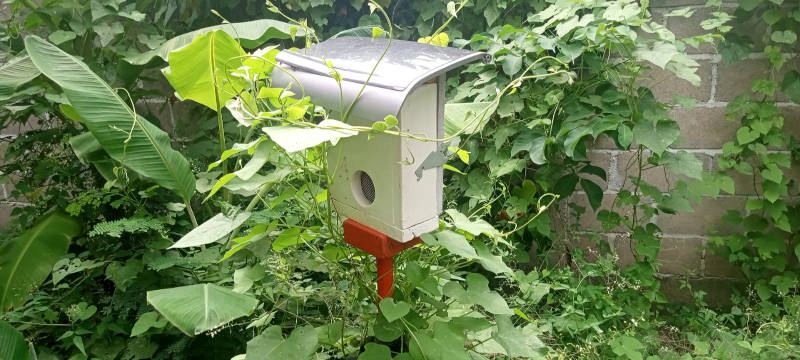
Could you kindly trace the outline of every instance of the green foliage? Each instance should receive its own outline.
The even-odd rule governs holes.
[[[11,325],[4,321],[0,320],[0,355],[3,359],[26,360],[32,359],[23,336],[20,332]]]
[[[268,19],[261,19],[241,23],[223,24],[208,27],[182,34],[162,43],[157,47],[147,52],[127,57],[127,61],[134,65],[143,65],[148,63],[157,56],[166,62],[171,52],[183,48],[207,33],[220,31],[238,40],[240,45],[247,48],[256,48],[271,39],[285,39],[296,36],[304,36],[306,29],[283,22]]]
[[[103,222],[95,224],[93,228],[87,235],[94,237],[103,235],[115,238],[120,238],[123,233],[145,233],[153,231],[164,231],[165,225],[173,223],[173,219],[166,217],[159,218],[141,217],[135,217],[133,218],[127,218],[111,221]]]
[[[188,335],[197,335],[216,328],[240,317],[250,314],[258,304],[258,300],[249,296],[243,295],[226,288],[211,284],[198,284],[182,287],[157,290],[147,292],[147,301],[161,314],[176,327]]]
[[[796,152],[780,152],[772,149],[788,149],[797,141],[786,133],[784,125],[789,120],[778,104],[780,94],[778,88],[792,101],[797,102],[798,75],[795,63],[787,61],[790,53],[796,50],[796,34],[789,28],[796,28],[800,21],[796,16],[783,16],[778,3],[741,2],[740,7],[749,16],[759,16],[771,26],[760,40],[748,37],[735,39],[741,42],[763,41],[769,62],[762,78],[753,81],[750,94],[741,94],[727,105],[727,119],[738,124],[735,138],[724,144],[722,156],[717,160],[721,171],[735,172],[751,179],[744,189],[757,195],[746,202],[747,213],[731,210],[722,218],[725,222],[738,227],[740,231],[732,235],[717,234],[709,239],[709,248],[740,268],[751,289],[747,296],[734,300],[736,307],[754,306],[754,316],[762,321],[785,321],[793,316],[792,305],[799,284],[800,268],[797,264],[800,254],[797,250],[800,246],[798,215],[800,208],[789,196],[798,186],[789,174],[798,159]],[[744,341],[741,346],[760,355],[765,339],[758,338],[750,342]],[[733,62],[744,56],[738,56],[728,61]],[[797,13],[797,9],[791,9],[791,14]]]
[[[60,212],[52,212],[42,218],[30,228],[15,238],[4,243],[0,250],[0,311],[4,312],[12,308],[21,306],[24,302],[25,295],[39,286],[50,273],[54,264],[67,252],[71,239],[78,235],[81,230],[81,225],[74,219]]]
[[[145,177],[166,188],[174,191],[184,200],[190,199],[195,191],[195,180],[189,168],[188,161],[179,153],[171,148],[168,135],[160,129],[137,114],[129,106],[111,87],[90,70],[86,64],[39,37],[29,36],[25,40],[27,50],[33,61],[42,73],[60,86],[69,102],[84,121],[89,130],[108,154],[115,160]]]

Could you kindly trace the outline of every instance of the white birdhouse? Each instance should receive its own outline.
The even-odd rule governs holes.
[[[328,190],[335,208],[339,214],[376,230],[397,241],[406,242],[438,227],[438,217],[442,211],[442,167],[423,169],[420,164],[432,153],[439,150],[439,143],[383,134],[368,139],[368,133],[341,139],[327,154],[328,167],[334,179]],[[369,127],[389,115],[397,116],[401,132],[435,140],[444,136],[444,110],[445,72],[466,63],[491,57],[485,53],[399,40],[394,40],[353,107],[346,121],[349,125]],[[314,103],[333,111],[334,116],[342,114],[357,95],[386,47],[388,40],[354,37],[342,37],[328,40],[299,51],[281,51],[275,59],[284,70],[273,70],[273,86],[291,86],[296,94],[302,89]],[[325,61],[329,61],[341,75],[341,99],[345,109],[340,109],[340,89]]]

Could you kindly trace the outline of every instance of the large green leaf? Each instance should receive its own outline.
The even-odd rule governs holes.
[[[214,284],[199,284],[194,285],[151,291],[147,291],[147,301],[163,316],[181,331],[191,336],[216,328],[240,317],[248,315],[254,310],[258,303],[257,299]]]
[[[243,47],[251,49],[259,46],[269,39],[286,39],[295,36],[305,36],[304,29],[287,23],[274,20],[264,19],[238,23],[224,24],[203,28],[177,36],[165,42],[156,49],[137,55],[125,58],[126,61],[135,65],[142,65],[147,63],[157,56],[166,61],[170,53],[187,45],[192,42],[195,37],[215,30],[219,30],[223,31],[232,37],[237,38]]]
[[[159,185],[175,192],[185,200],[190,199],[195,192],[195,179],[185,158],[171,147],[168,135],[156,126],[134,113],[128,105],[113,89],[94,73],[81,61],[66,53],[50,43],[36,36],[30,36],[25,39],[26,47],[34,63],[44,74],[59,85],[77,113],[84,119],[85,124],[106,152],[115,160]]]
[[[13,96],[15,89],[19,86],[31,80],[40,74],[40,72],[27,55],[12,59],[1,67],[0,68],[0,101],[8,99]]]
[[[508,316],[498,316],[496,319],[497,329],[492,332],[493,339],[499,343],[506,351],[506,355],[513,357],[532,358],[542,359],[546,358],[540,352],[546,349],[546,345],[539,339],[537,335],[515,327]]]
[[[53,212],[41,218],[32,228],[27,230],[14,239],[7,242],[0,248],[0,313],[24,302],[25,295],[40,285],[50,273],[55,263],[66,254],[70,240],[82,230],[78,221],[61,212]]]
[[[445,104],[444,118],[445,122],[445,136],[450,136],[456,133],[464,128],[464,134],[470,134],[481,131],[483,127],[488,121],[497,108],[497,102],[475,102],[473,103],[451,103]]]
[[[247,359],[276,359],[293,360],[310,359],[316,350],[318,343],[317,330],[313,327],[308,325],[303,327],[299,327],[292,331],[289,337],[284,340],[280,326],[272,326],[265,331],[260,335],[247,342]]]
[[[248,212],[242,212],[231,218],[228,217],[221,213],[211,218],[185,235],[169,248],[182,248],[205,245],[217,241],[237,228],[247,220],[252,215]]]
[[[637,142],[651,150],[655,153],[660,155],[673,143],[679,138],[680,132],[678,124],[672,120],[661,120],[649,121],[645,119],[636,123],[633,129],[634,138]]]
[[[0,359],[19,360],[27,360],[31,359],[31,355],[26,345],[23,335],[11,325],[4,321],[0,320]]]
[[[230,76],[231,72],[242,66],[245,52],[233,38],[223,31],[216,30],[198,36],[188,45],[171,53],[169,59],[170,66],[162,71],[180,98],[193,100],[217,111],[246,85],[243,78]]]
[[[466,279],[467,289],[465,290],[458,282],[452,281],[447,283],[444,287],[444,292],[447,296],[455,299],[465,305],[471,305],[476,304],[480,305],[488,312],[499,315],[513,315],[514,313],[508,305],[504,298],[495,291],[490,290],[488,280],[482,275],[475,273],[470,273]]]

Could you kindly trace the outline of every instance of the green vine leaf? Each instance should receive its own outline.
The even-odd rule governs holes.
[[[770,37],[772,41],[789,45],[794,44],[797,40],[797,35],[794,31],[790,30],[786,30],[782,31],[776,31],[772,32],[771,37]]]
[[[506,351],[506,355],[513,357],[517,357],[543,359],[545,358],[543,354],[547,350],[547,346],[533,333],[524,329],[515,328],[513,324],[508,316],[498,316],[496,319],[497,329],[492,332],[492,338],[500,344]]]
[[[381,314],[385,317],[388,322],[392,322],[403,317],[408,314],[411,309],[411,305],[405,302],[401,301],[396,301],[392,298],[384,298],[379,303]]]
[[[388,346],[374,343],[367,343],[365,346],[365,351],[359,355],[358,360],[392,360],[391,351]]]
[[[658,155],[662,154],[671,145],[677,140],[680,135],[680,131],[677,122],[670,120],[657,120],[652,122],[644,120],[637,122],[633,129],[634,139],[640,144],[646,147]]]
[[[765,0],[739,0],[739,5],[743,10],[747,11],[751,11],[753,10]]]
[[[280,326],[271,326],[260,335],[247,342],[247,359],[281,359],[294,360],[311,359],[318,345],[318,338],[316,329],[309,325],[295,328],[288,337],[284,340]]]
[[[621,335],[616,337],[609,342],[609,345],[615,354],[621,357],[623,356],[631,360],[642,360],[643,358],[642,351],[644,350],[644,346],[635,338],[625,335]]]
[[[663,158],[667,169],[672,172],[678,174],[682,174],[695,179],[702,179],[703,173],[703,164],[701,160],[692,154],[682,150],[674,153],[670,152],[664,153]]]
[[[602,188],[592,181],[585,179],[580,179],[581,186],[586,193],[590,204],[593,210],[597,211],[602,203],[603,196],[603,192]]]
[[[792,70],[787,72],[782,82],[781,87],[782,91],[795,103],[800,103],[800,74],[797,70]]]

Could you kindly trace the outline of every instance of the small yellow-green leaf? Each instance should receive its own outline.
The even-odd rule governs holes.
[[[291,121],[302,119],[306,113],[307,109],[307,106],[303,106],[296,105],[292,106],[291,106],[285,110],[286,112],[287,118]]]
[[[384,119],[384,121],[389,128],[391,128],[397,126],[399,123],[399,121],[396,116],[392,115],[387,115]]]
[[[384,30],[379,27],[373,27],[372,30],[372,38],[374,39],[380,36],[384,33]]]

